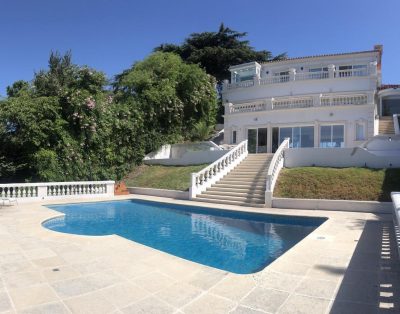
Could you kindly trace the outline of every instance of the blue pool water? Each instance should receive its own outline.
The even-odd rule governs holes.
[[[60,232],[92,236],[115,234],[165,252],[199,263],[235,273],[246,274],[261,270],[310,233],[327,219],[323,218],[311,218],[258,214],[238,212],[137,200],[83,203],[64,205],[54,205],[49,207],[66,215],[48,220],[43,223],[46,228]]]

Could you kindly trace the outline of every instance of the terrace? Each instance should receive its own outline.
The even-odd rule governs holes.
[[[45,204],[92,201],[90,199],[73,199],[20,204],[0,209],[0,312],[43,313],[109,313],[113,312],[130,313],[242,313],[246,312],[273,313],[341,313],[380,313],[397,311],[399,307],[400,269],[391,215],[362,213],[295,210],[280,209],[279,213],[285,215],[322,216],[329,218],[324,224],[263,270],[249,275],[238,275],[191,262],[114,235],[92,237],[59,233],[43,228],[41,224],[44,220],[61,215],[48,208]],[[260,209],[221,205],[212,205],[216,208],[254,212],[276,213],[276,209]],[[142,196],[141,198],[166,202],[204,206],[200,203]],[[123,199],[127,197],[104,197],[103,199]]]
[[[324,68],[320,68],[318,71],[302,72],[298,72],[295,68],[291,68],[286,71],[276,73],[272,75],[261,77],[260,72],[260,65],[255,62],[255,66],[238,70],[243,72],[242,74],[238,74],[233,70],[233,75],[230,83],[226,80],[223,85],[223,89],[225,92],[233,89],[254,87],[261,86],[279,84],[285,84],[298,81],[332,80],[334,81],[350,79],[358,79],[362,78],[375,77],[377,74],[376,62],[372,62],[367,65],[365,64],[353,66],[340,66],[330,65]]]
[[[227,103],[225,105],[225,114],[234,114],[247,112],[268,111],[305,108],[309,108],[314,107],[319,108],[323,107],[340,106],[366,105],[373,104],[373,93],[361,93],[357,94],[353,93],[349,94],[343,94],[331,93],[329,94],[316,94],[307,96],[285,97],[268,98],[261,101],[257,101],[237,104]]]

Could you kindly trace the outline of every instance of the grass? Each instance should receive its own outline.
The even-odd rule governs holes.
[[[277,197],[293,198],[318,199],[364,200],[373,201],[391,201],[390,196],[390,191],[400,191],[400,169],[377,169],[355,168],[339,168],[305,167],[299,167],[301,168],[283,169],[279,176],[278,182],[273,195]]]
[[[200,164],[202,165],[186,166],[172,166],[150,165],[142,165],[137,167],[125,178],[125,182],[128,187],[140,187],[164,189],[187,191],[190,187],[191,173],[199,171],[208,165],[206,164]]]

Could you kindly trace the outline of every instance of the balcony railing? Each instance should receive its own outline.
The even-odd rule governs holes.
[[[280,99],[272,100],[272,109],[286,109],[299,108],[303,108],[312,107],[313,105],[313,99],[311,98],[290,98],[288,99]]]
[[[315,80],[330,79],[340,79],[356,77],[364,77],[376,74],[376,69],[366,67],[364,68],[353,69],[339,70],[335,70],[315,72],[290,72],[289,74],[272,76],[268,77],[260,78],[256,77],[252,80],[248,80],[240,82],[233,83],[225,82],[223,90],[229,90],[239,88],[246,88],[256,86],[261,86],[273,84],[284,83],[295,81]]]
[[[308,108],[317,107],[338,106],[361,105],[365,105],[373,102],[373,96],[372,92],[367,94],[356,94],[342,95],[334,94],[330,95],[324,94],[314,95],[307,97],[293,97],[271,98],[261,102],[261,101],[249,103],[237,104],[233,104],[229,103],[225,104],[225,114],[233,114],[251,112],[269,111],[291,109]]]

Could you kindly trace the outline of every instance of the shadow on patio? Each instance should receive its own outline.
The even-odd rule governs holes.
[[[383,219],[379,221],[367,221],[364,226],[363,231],[347,269],[331,269],[331,271],[344,271],[344,278],[340,285],[334,302],[331,311],[332,314],[344,313],[360,313],[364,314],[371,313],[400,313],[400,264],[393,226],[393,222]]]
[[[395,233],[392,222],[386,218],[385,220],[375,221],[370,220],[365,223],[362,233],[352,257],[347,268],[326,266],[320,266],[321,269],[334,273],[344,274],[344,277],[338,289],[337,294],[331,309],[331,314],[348,313],[354,314],[385,313],[400,313],[400,262],[395,237]]]

